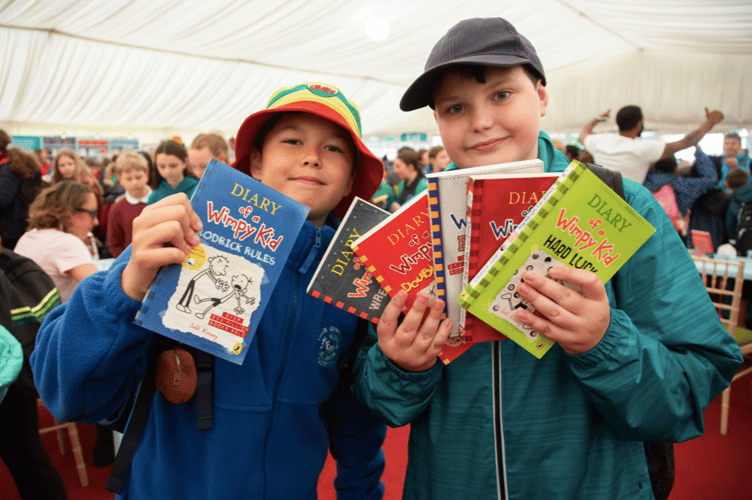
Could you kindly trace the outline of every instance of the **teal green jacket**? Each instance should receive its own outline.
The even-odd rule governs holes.
[[[190,200],[198,184],[198,180],[193,177],[185,176],[183,180],[173,189],[164,178],[159,182],[158,187],[148,196],[147,205],[150,205],[173,194],[181,192],[185,193]]]
[[[404,204],[411,199],[427,189],[427,181],[425,177],[421,177],[418,181],[418,183],[412,196],[406,199],[403,203]],[[397,192],[396,197],[398,200],[400,196],[405,188],[406,180],[401,180],[397,187]]]
[[[532,500],[579,499],[653,499],[642,441],[684,441],[704,434],[703,410],[728,385],[742,359],[738,345],[721,325],[689,253],[653,195],[637,183],[624,179],[625,199],[658,230],[606,286],[611,306],[610,324],[601,342],[586,353],[570,356],[556,344],[540,361],[509,340],[478,344],[447,366],[438,363],[428,371],[417,373],[404,372],[383,355],[372,329],[357,359],[355,390],[359,398],[391,426],[411,425],[404,499],[455,500],[459,498]],[[543,148],[539,154],[547,171],[558,170],[566,158],[552,150],[548,136],[541,134]]]

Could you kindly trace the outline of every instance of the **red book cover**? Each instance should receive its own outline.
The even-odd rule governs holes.
[[[693,247],[698,255],[713,255],[715,252],[710,233],[706,231],[696,230],[692,229],[691,232],[691,238]]]
[[[404,289],[408,294],[405,306],[406,310],[411,307],[419,292],[427,292],[431,298],[436,298],[436,284],[434,274],[431,234],[431,221],[429,213],[428,192],[425,191],[413,198],[396,212],[364,234],[352,243],[351,248],[390,297],[394,297],[400,289]]]
[[[531,210],[560,175],[560,173],[545,173],[541,174],[506,175],[502,176],[472,176],[468,182],[468,238],[470,242],[466,249],[466,263],[463,287],[467,284],[493,255],[510,234]],[[493,341],[507,338],[503,334],[467,312],[465,320],[465,336],[471,342]]]

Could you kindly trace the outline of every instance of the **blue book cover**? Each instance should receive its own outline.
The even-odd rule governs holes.
[[[308,207],[217,160],[212,158],[191,200],[192,207],[202,221],[201,243],[194,247],[183,263],[163,266],[150,288],[134,321],[138,325],[237,364],[242,363],[269,298],[309,211]]]

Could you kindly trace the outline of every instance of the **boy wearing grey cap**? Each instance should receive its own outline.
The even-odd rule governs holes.
[[[703,434],[703,409],[727,387],[742,358],[736,342],[722,327],[688,252],[652,194],[635,182],[624,179],[625,200],[658,230],[605,286],[592,272],[561,267],[551,271],[552,277],[582,286],[579,294],[539,274],[526,271],[521,292],[545,317],[518,312],[519,319],[558,343],[540,361],[511,341],[479,343],[446,367],[435,360],[447,337],[449,320],[442,321],[435,305],[423,321],[427,300],[420,301],[399,321],[405,295],[399,294],[388,306],[360,353],[355,391],[367,405],[394,427],[411,423],[408,466],[403,499],[596,499],[655,498],[642,441],[680,442]],[[562,171],[569,162],[538,127],[548,103],[543,67],[532,46],[508,21],[497,19],[468,19],[454,26],[434,47],[423,74],[405,92],[400,105],[405,112],[428,105],[433,108],[444,146],[453,162],[447,170],[537,158],[543,161],[546,171]]]

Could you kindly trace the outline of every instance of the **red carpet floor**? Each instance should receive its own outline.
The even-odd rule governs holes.
[[[669,500],[706,500],[710,499],[745,500],[752,498],[752,483],[749,479],[752,468],[752,394],[749,377],[733,384],[728,436],[721,436],[719,431],[720,413],[720,397],[705,410],[706,433],[702,436],[675,446],[676,458],[676,482]],[[78,424],[90,485],[85,488],[80,485],[72,453],[61,456],[54,433],[44,435],[43,440],[55,464],[61,472],[67,487],[69,500],[111,500],[115,497],[104,489],[110,467],[96,468],[91,464],[92,450],[97,435],[93,426]],[[386,486],[385,500],[396,500],[400,498],[407,458],[406,443],[410,428],[389,429],[385,449],[387,464],[383,479]],[[334,473],[333,461],[329,458],[319,481],[318,490],[320,500],[336,500],[332,484]],[[0,500],[20,500],[11,477],[4,465],[0,461]],[[48,425],[51,419],[46,410],[40,408],[40,419],[43,425]]]

